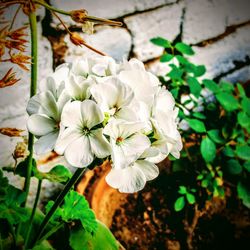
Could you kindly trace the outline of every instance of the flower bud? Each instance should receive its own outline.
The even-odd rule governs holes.
[[[81,46],[81,45],[85,44],[85,42],[81,37],[81,36],[76,33],[72,33],[71,32],[70,37],[71,42],[77,46]]]
[[[88,13],[86,10],[82,9],[80,10],[74,10],[70,12],[70,15],[73,21],[75,21],[77,23],[84,23],[87,19],[86,20]]]

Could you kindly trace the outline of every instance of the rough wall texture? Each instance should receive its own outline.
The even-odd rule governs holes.
[[[68,10],[84,8],[88,10],[90,15],[117,19],[124,22],[124,27],[113,27],[97,26],[93,35],[83,35],[87,42],[102,51],[112,56],[118,61],[124,58],[136,57],[145,62],[147,68],[157,74],[161,74],[167,71],[165,65],[157,61],[163,50],[151,44],[148,39],[158,36],[162,36],[170,40],[178,39],[191,44],[196,52],[192,60],[200,64],[205,64],[207,68],[207,76],[218,79],[226,79],[233,82],[240,81],[244,82],[250,79],[250,4],[249,0],[130,0],[76,0],[72,1],[60,0],[50,0],[51,4],[58,8]],[[85,48],[77,48],[70,43],[69,39],[57,21],[40,9],[39,14],[39,80],[51,73],[54,67],[64,61],[72,61],[79,58],[93,53]],[[10,127],[25,128],[26,115],[25,108],[29,94],[29,76],[18,69],[18,73],[23,78],[17,85],[0,90],[0,127]],[[1,165],[8,165],[13,162],[11,155],[14,149],[17,140],[0,135],[0,153]],[[18,17],[17,27],[22,23],[27,22],[27,18],[21,13]],[[7,18],[15,13],[13,8],[6,13]],[[66,23],[73,25],[69,18],[65,18]],[[81,32],[81,27],[73,27],[76,31]],[[1,76],[6,65],[1,65]]]

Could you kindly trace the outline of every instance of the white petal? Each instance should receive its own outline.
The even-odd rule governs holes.
[[[74,75],[70,75],[68,79],[66,79],[65,86],[66,91],[68,92],[71,97],[77,100],[80,99],[81,92],[81,88],[80,87],[75,80],[75,76]]]
[[[65,151],[65,157],[69,164],[70,164],[75,167],[82,168],[86,167],[94,160],[93,153],[91,152],[89,140],[87,136],[83,136],[75,140],[69,145],[67,147]]]
[[[55,97],[53,95],[50,91],[46,91],[39,94],[40,105],[41,105],[39,112],[40,113],[47,115],[49,117],[51,117],[58,121],[60,117],[57,106]]]
[[[79,101],[74,101],[70,103],[67,103],[64,107],[62,112],[61,119],[62,124],[66,127],[73,127],[80,126],[82,122],[81,109],[81,102]]]
[[[29,115],[36,114],[40,111],[39,110],[41,103],[40,105],[40,100],[39,95],[36,95],[34,96],[28,101],[27,108],[26,107],[27,112]]]
[[[58,137],[59,132],[58,131],[54,131],[50,133],[41,137],[35,142],[34,147],[36,154],[44,154],[50,152],[54,149],[55,144]]]
[[[55,130],[56,126],[56,125],[55,121],[48,117],[43,115],[38,114],[34,114],[30,116],[27,123],[27,127],[29,131],[33,134],[37,136],[42,136],[47,134]]]
[[[101,110],[95,102],[91,100],[86,100],[81,103],[81,108],[82,122],[83,126],[85,126],[90,129],[96,125],[100,124],[104,119],[104,116]]]
[[[89,72],[89,67],[88,62],[85,58],[85,60],[80,60],[75,62],[72,67],[72,72],[77,75],[80,75],[85,77],[87,76]]]
[[[114,117],[118,119],[122,119],[128,121],[135,121],[139,120],[139,118],[136,113],[133,109],[132,107],[127,107],[127,106],[122,108],[117,112],[115,113]]]
[[[91,148],[91,150],[95,156],[99,157],[97,158],[102,158],[106,157],[111,154],[111,149],[110,145],[107,140],[103,135],[102,131],[104,130],[102,129],[96,129],[98,130],[93,130],[92,129],[91,134],[89,137],[90,144]]]
[[[70,97],[65,90],[60,94],[60,95],[57,102],[58,110],[58,111],[61,115],[63,109],[67,102],[69,102],[70,98]]]
[[[146,181],[145,175],[143,173],[139,168],[135,167],[127,167],[127,168],[120,170],[114,169],[114,168],[110,171],[106,177],[106,180],[109,185],[115,188],[119,189],[120,192],[125,193],[132,193],[137,192],[143,189],[145,185]]]
[[[126,139],[121,145],[122,148],[125,154],[125,156],[133,156],[135,160],[139,158],[143,153],[146,149],[150,147],[150,141],[147,136],[146,136],[142,134],[134,134],[134,135]]]
[[[145,160],[139,160],[134,163],[134,166],[140,168],[140,169],[144,174],[146,178],[147,182],[148,181],[155,179],[159,174],[159,170],[157,166],[153,163]]]
[[[55,146],[55,150],[58,154],[62,155],[69,144],[70,144],[75,140],[76,140],[81,137],[81,134],[74,128],[67,128],[61,132]]]

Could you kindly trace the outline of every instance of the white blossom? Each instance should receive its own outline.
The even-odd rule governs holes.
[[[98,106],[94,101],[90,100],[85,100],[82,102],[78,101],[74,101],[68,104],[64,107],[61,119],[62,124],[65,128],[60,135],[58,139],[56,144],[55,151],[60,154],[64,154],[65,158],[72,166],[81,168],[86,167],[94,161],[94,157],[103,158],[110,154],[110,147],[108,142],[103,135],[103,129],[96,126],[100,124],[104,121],[104,116],[102,112]]]

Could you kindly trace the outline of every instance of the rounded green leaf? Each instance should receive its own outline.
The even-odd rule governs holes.
[[[190,91],[197,99],[200,95],[200,93],[202,89],[200,84],[197,79],[193,77],[189,77],[187,80],[187,82],[190,88]]]
[[[171,48],[171,43],[167,40],[161,37],[155,37],[157,38],[152,38],[150,41],[154,44],[161,47],[167,48]]]
[[[236,153],[238,157],[244,160],[250,160],[250,147],[247,145],[242,145],[240,146],[236,146]]]
[[[220,89],[218,85],[212,80],[208,79],[205,79],[202,81],[206,88],[210,90],[211,92],[215,93],[220,91]]]
[[[245,113],[247,113],[250,117],[250,98],[247,97],[243,98],[243,99],[241,103],[243,109]]]
[[[186,196],[187,200],[189,204],[194,204],[196,200],[194,195],[190,193],[187,193]]]
[[[160,62],[168,62],[174,58],[174,56],[170,54],[166,54],[168,53],[164,54],[160,57]]]
[[[85,230],[81,227],[75,227],[70,230],[70,234],[69,241],[70,245],[73,250],[104,250],[118,250],[119,248],[119,244],[111,232],[104,224],[99,221],[97,221],[98,226],[96,231],[93,235]]]
[[[234,157],[235,155],[234,151],[233,150],[230,146],[226,146],[222,151],[225,156],[230,157]]]
[[[212,162],[214,159],[216,155],[216,147],[214,142],[210,139],[208,138],[210,137],[205,137],[204,139],[203,137],[200,148],[202,156],[206,162]]]
[[[249,185],[244,184],[241,182],[239,182],[237,186],[237,190],[239,198],[242,199],[243,203],[246,207],[250,208],[250,190]]]
[[[238,106],[238,101],[235,99],[233,95],[227,92],[220,92],[215,95],[217,99],[222,106],[225,110],[230,112],[235,110],[238,109],[239,105]]]
[[[250,172],[250,161],[246,161],[243,165],[244,168],[249,172]]]
[[[250,117],[244,112],[242,111],[238,113],[237,118],[238,123],[243,127],[246,128],[250,126]]]
[[[194,55],[194,51],[193,51],[192,47],[184,43],[179,42],[179,43],[176,44],[175,47],[177,50],[183,54],[190,55]]]
[[[227,161],[227,168],[228,172],[234,175],[240,174],[242,171],[242,167],[238,161],[234,159],[230,159],[232,160]]]
[[[216,129],[212,129],[214,130],[209,130],[208,133],[209,138],[213,140],[215,143],[222,144],[225,142],[224,140],[220,135],[220,131]]]
[[[184,208],[185,204],[185,200],[183,196],[182,196],[178,198],[175,203],[174,206],[175,211],[177,211],[177,212],[182,210]]]
[[[177,191],[181,194],[186,194],[187,190],[185,186],[179,186],[179,191]]]
[[[187,121],[190,127],[195,131],[199,133],[207,132],[206,131],[206,129],[204,123],[202,121],[195,119],[187,119]]]

